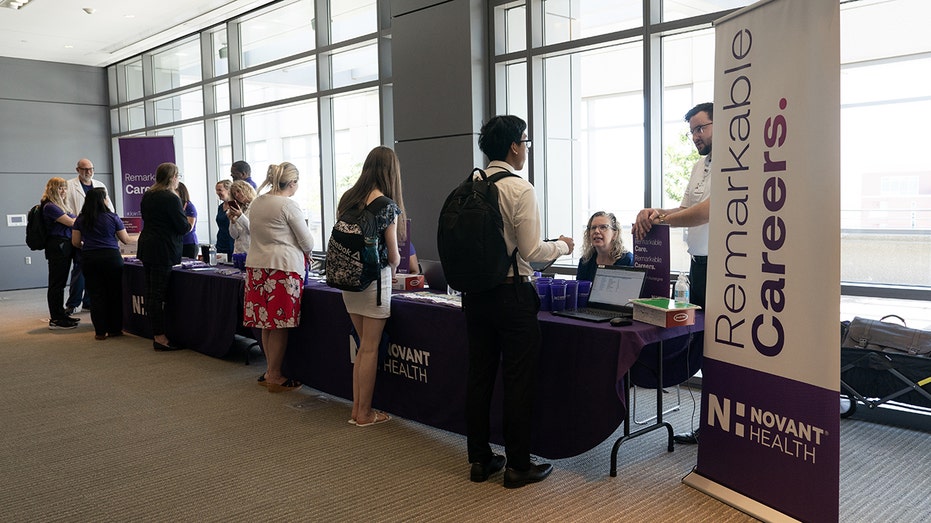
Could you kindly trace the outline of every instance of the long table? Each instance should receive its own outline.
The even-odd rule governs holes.
[[[222,358],[229,354],[236,333],[242,331],[242,307],[244,280],[241,274],[223,275],[212,269],[202,271],[175,267],[170,277],[166,309],[166,336],[179,347],[192,349],[211,356]],[[152,338],[151,324],[145,313],[145,282],[143,265],[137,259],[125,260],[123,275],[123,315],[124,331],[143,337]]]
[[[690,335],[702,331],[703,317],[694,326],[665,329],[638,322],[622,328],[558,317],[546,312],[540,312],[543,341],[535,406],[532,448],[533,454],[553,459],[575,456],[594,448],[614,433],[629,414],[624,398],[627,390],[625,376],[645,347],[663,342],[668,353],[685,351]],[[466,432],[464,412],[468,355],[464,316],[460,309],[407,299],[401,293],[392,296],[392,315],[386,327],[388,341],[385,353],[380,359],[373,406],[402,417],[461,434]],[[291,333],[284,368],[285,374],[324,392],[348,399],[352,398],[351,322],[344,308],[340,292],[318,282],[305,287],[301,325]],[[492,415],[492,428],[497,443],[502,443],[500,416]],[[501,388],[499,380],[493,404],[500,409]]]
[[[655,369],[666,358],[686,351],[692,338],[702,331],[703,317],[699,313],[694,326],[665,329],[638,322],[622,327],[580,321],[540,312],[543,340],[534,414],[532,453],[555,460],[584,453],[608,439],[624,422],[628,436],[617,442],[611,457],[613,476],[618,444],[630,437],[662,427],[668,429],[668,449],[672,450],[672,429],[658,416],[657,423],[630,435],[627,404],[628,374],[646,347],[642,362]],[[387,325],[374,396],[374,407],[404,418],[461,434],[466,432],[464,412],[468,355],[464,316],[461,309],[420,301],[396,292],[392,298],[392,315]],[[285,374],[327,394],[352,399],[352,326],[339,292],[315,280],[304,288],[300,326],[291,331],[284,366]],[[224,276],[216,272],[175,269],[171,277],[168,300],[168,337],[181,346],[217,357],[226,357],[242,318],[242,276]],[[127,262],[124,272],[124,321],[127,332],[150,337],[152,332],[143,311],[144,281],[142,266]],[[500,410],[501,389],[500,378],[493,402],[492,430],[495,443],[503,443]]]

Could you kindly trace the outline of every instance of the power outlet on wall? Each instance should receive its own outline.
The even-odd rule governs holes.
[[[26,256],[25,259],[25,264],[29,265],[33,262],[32,261],[30,256]]]

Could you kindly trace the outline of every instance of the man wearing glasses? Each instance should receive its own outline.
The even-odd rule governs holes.
[[[66,201],[72,212],[76,215],[80,214],[84,203],[87,192],[94,188],[103,188],[107,192],[106,186],[101,182],[93,179],[94,173],[94,167],[92,162],[86,158],[78,161],[76,169],[77,176],[67,181]],[[85,296],[84,289],[84,279],[81,269],[81,260],[80,251],[75,251],[70,282],[69,299],[65,302],[68,315],[81,312],[83,302],[83,310],[90,310],[89,297]],[[112,212],[113,208],[108,196],[106,202]]]
[[[633,234],[638,239],[642,239],[654,224],[664,224],[675,227],[687,227],[686,240],[691,257],[690,270],[690,302],[705,307],[709,229],[708,231],[711,188],[710,172],[712,157],[713,103],[703,103],[696,106],[686,113],[685,120],[689,125],[689,134],[700,155],[705,156],[694,165],[686,191],[679,208],[667,209],[646,208],[640,211],[633,226]],[[688,433],[674,435],[675,442],[693,444],[698,442],[698,430]]]
[[[685,116],[685,121],[689,123],[689,134],[700,155],[705,157],[694,164],[686,191],[679,207],[670,209],[648,208],[639,211],[633,226],[633,233],[637,239],[642,239],[654,224],[664,224],[674,227],[687,227],[686,240],[691,257],[690,272],[690,302],[704,307],[705,303],[708,245],[708,229],[711,187],[711,179],[710,175],[712,156],[713,103],[702,103],[691,109]]]
[[[471,482],[483,482],[507,466],[502,483],[507,488],[517,488],[544,480],[552,472],[552,465],[531,463],[530,453],[533,404],[541,336],[538,320],[539,298],[530,280],[532,270],[529,261],[545,261],[571,253],[574,247],[574,239],[564,236],[553,242],[543,242],[540,216],[533,186],[520,176],[507,176],[495,183],[499,193],[499,205],[503,221],[503,233],[508,253],[517,251],[516,273],[511,274],[499,285],[487,291],[463,293],[462,308],[465,315],[469,349],[466,408],[467,443]],[[532,142],[526,135],[527,124],[516,115],[494,116],[482,126],[478,142],[480,148],[490,161],[485,170],[489,176],[504,171],[514,173],[524,168]],[[503,368],[503,432],[506,456],[494,454],[489,444],[491,433],[490,409],[499,366]]]

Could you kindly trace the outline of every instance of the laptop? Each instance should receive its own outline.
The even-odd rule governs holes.
[[[432,260],[420,259],[419,262],[421,266],[425,280],[430,289],[446,293],[448,286],[443,270],[441,262]]]
[[[587,307],[575,310],[553,311],[554,315],[595,322],[606,322],[616,317],[633,318],[633,308],[630,301],[641,297],[646,279],[646,269],[642,268],[599,265],[596,269]]]

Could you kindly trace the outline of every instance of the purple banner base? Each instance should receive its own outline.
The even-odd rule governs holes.
[[[711,359],[706,355],[703,364],[702,417],[701,435],[696,473],[730,490],[773,508],[790,517],[805,521],[836,522],[839,516],[839,392]]]

